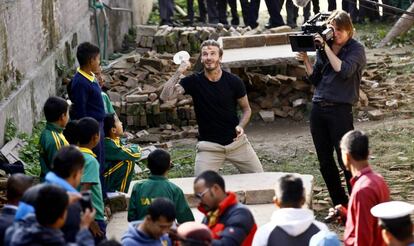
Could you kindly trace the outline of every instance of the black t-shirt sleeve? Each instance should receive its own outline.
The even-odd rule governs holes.
[[[239,99],[245,96],[246,94],[246,90],[244,82],[237,76],[235,75],[229,74],[231,78],[230,77],[230,81],[232,81],[232,86],[235,94],[234,94],[237,99]]]
[[[192,75],[190,76],[188,76],[182,79],[181,80],[179,83],[184,89],[185,93],[183,94],[186,94],[193,95],[194,89],[193,90],[196,76]]]

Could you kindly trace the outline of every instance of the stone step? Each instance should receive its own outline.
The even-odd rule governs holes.
[[[277,45],[258,47],[241,48],[229,49],[225,49],[223,54],[222,63],[224,67],[228,68],[249,67],[266,66],[282,64],[299,64],[295,57],[296,53],[292,51],[290,44],[280,44],[282,45]],[[315,56],[315,52],[308,52],[308,56]]]
[[[273,203],[274,189],[277,179],[289,173],[279,172],[264,172],[262,173],[236,174],[237,175],[224,175],[223,177],[225,181],[226,190],[236,192],[238,196],[239,201],[248,205]],[[196,207],[198,202],[194,195],[193,185],[194,181],[194,177],[184,178],[171,179],[169,180],[182,189],[186,198],[189,203],[190,207]],[[302,178],[306,194],[306,204],[310,209],[312,205],[313,185],[314,179],[312,175],[298,175]],[[130,186],[129,195],[131,194],[132,188],[137,181],[132,181]]]

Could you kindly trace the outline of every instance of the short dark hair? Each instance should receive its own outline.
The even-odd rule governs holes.
[[[151,218],[151,220],[155,221],[159,219],[162,215],[164,217],[169,221],[174,221],[176,217],[175,205],[172,201],[166,198],[160,197],[152,201],[148,208],[148,214]]]
[[[88,117],[84,117],[78,121],[77,127],[78,135],[78,143],[81,144],[87,144],[91,141],[93,136],[100,133],[99,124],[94,118]]]
[[[47,122],[54,122],[58,121],[62,114],[66,114],[68,110],[69,105],[68,104],[63,98],[59,97],[52,96],[47,99],[44,105],[43,109]]]
[[[67,193],[64,189],[55,185],[46,185],[41,187],[38,193],[35,206],[34,204],[35,210],[36,218],[39,224],[45,226],[52,225],[56,222],[59,217],[61,217],[67,208],[69,200]]]
[[[409,215],[408,215],[401,218],[395,219],[380,219],[380,223],[381,227],[385,229],[393,235],[396,239],[400,241],[404,241],[411,238],[412,237],[413,225],[412,223]]]
[[[151,174],[156,175],[163,175],[170,167],[170,161],[171,163],[170,155],[167,151],[158,148],[150,153],[148,156],[147,161],[147,166],[151,173]]]
[[[100,51],[98,47],[88,42],[83,42],[85,43],[82,43],[78,46],[76,55],[78,62],[81,67],[86,65],[94,58],[100,53]]]
[[[33,177],[25,175],[26,174],[17,173],[10,176],[7,181],[7,186],[6,190],[7,194],[6,196],[8,201],[16,202],[20,200],[22,197],[25,191],[33,185]]]
[[[105,240],[98,244],[98,246],[121,246],[123,245],[114,239],[110,239],[112,240]]]
[[[301,178],[295,175],[288,174],[280,178],[277,185],[275,189],[276,196],[283,206],[286,207],[300,208],[302,204],[300,203],[303,201],[305,194],[304,195],[305,189],[304,191],[303,183]]]
[[[104,119],[104,131],[105,137],[109,137],[110,135],[111,129],[115,127],[115,122],[116,122],[115,118],[115,114],[107,114]]]
[[[77,145],[79,141],[78,138],[79,135],[78,130],[78,120],[70,120],[65,127],[64,131],[63,129],[63,134],[68,142],[71,144]]]
[[[21,199],[21,201],[27,204],[34,206],[36,204],[39,191],[42,187],[46,185],[46,183],[41,183],[30,187],[25,191]]]
[[[52,165],[52,170],[59,178],[65,179],[71,176],[75,172],[83,168],[85,163],[84,157],[80,151],[76,146],[71,145],[69,146],[65,146],[60,149],[56,154],[53,160]]]
[[[194,181],[194,184],[198,182],[200,180],[204,180],[205,182],[206,187],[210,188],[211,187],[215,184],[217,184],[224,192],[225,190],[225,182],[223,178],[217,172],[210,170],[206,170],[208,171],[205,171],[196,177]]]
[[[211,39],[207,40],[206,40],[202,42],[200,49],[202,49],[204,47],[210,46],[214,46],[218,48],[219,50],[219,55],[221,58],[223,54],[223,50],[219,42],[215,40]]]
[[[368,137],[364,132],[357,130],[353,130],[348,132],[342,137],[340,144],[341,150],[341,151],[345,151],[345,152],[350,154],[354,160],[359,161],[366,160],[368,159],[369,151],[369,142]]]

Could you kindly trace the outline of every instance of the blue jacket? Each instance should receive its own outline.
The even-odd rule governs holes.
[[[167,245],[171,246],[172,244],[167,234],[163,235],[160,239],[155,239],[150,237],[146,234],[143,232],[138,230],[137,227],[144,221],[139,221],[135,222],[129,223],[128,230],[123,236],[122,239],[122,245],[125,246],[158,246],[163,246],[167,244]]]
[[[39,245],[46,246],[50,245],[57,246],[61,246],[67,245],[62,232],[58,229],[56,229],[45,227],[37,223],[27,224],[21,224],[17,225],[11,237],[10,246],[35,246]],[[91,234],[88,229],[84,229],[79,231],[76,237],[76,245],[87,246],[94,245],[94,240]]]
[[[76,235],[80,229],[80,225],[82,208],[80,202],[76,202],[69,205],[68,208],[67,217],[64,225],[61,229],[64,235],[66,242],[76,242]],[[70,185],[67,181],[59,177],[53,172],[48,172],[45,177],[45,183],[52,184],[59,186],[69,192],[74,193],[79,193],[75,188]]]
[[[4,235],[7,228],[11,225],[12,225],[14,220],[17,208],[16,208],[9,206],[6,205],[1,211],[0,218],[0,245],[4,240]]]

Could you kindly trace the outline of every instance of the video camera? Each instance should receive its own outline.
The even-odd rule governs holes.
[[[328,42],[333,39],[334,31],[332,28],[327,27],[326,21],[329,17],[331,13],[320,13],[316,14],[313,18],[304,23],[301,27],[303,33],[289,35],[290,44],[291,44],[292,51],[297,52],[315,51],[316,49],[320,48],[320,44],[314,40],[315,34],[319,33],[326,42]]]

